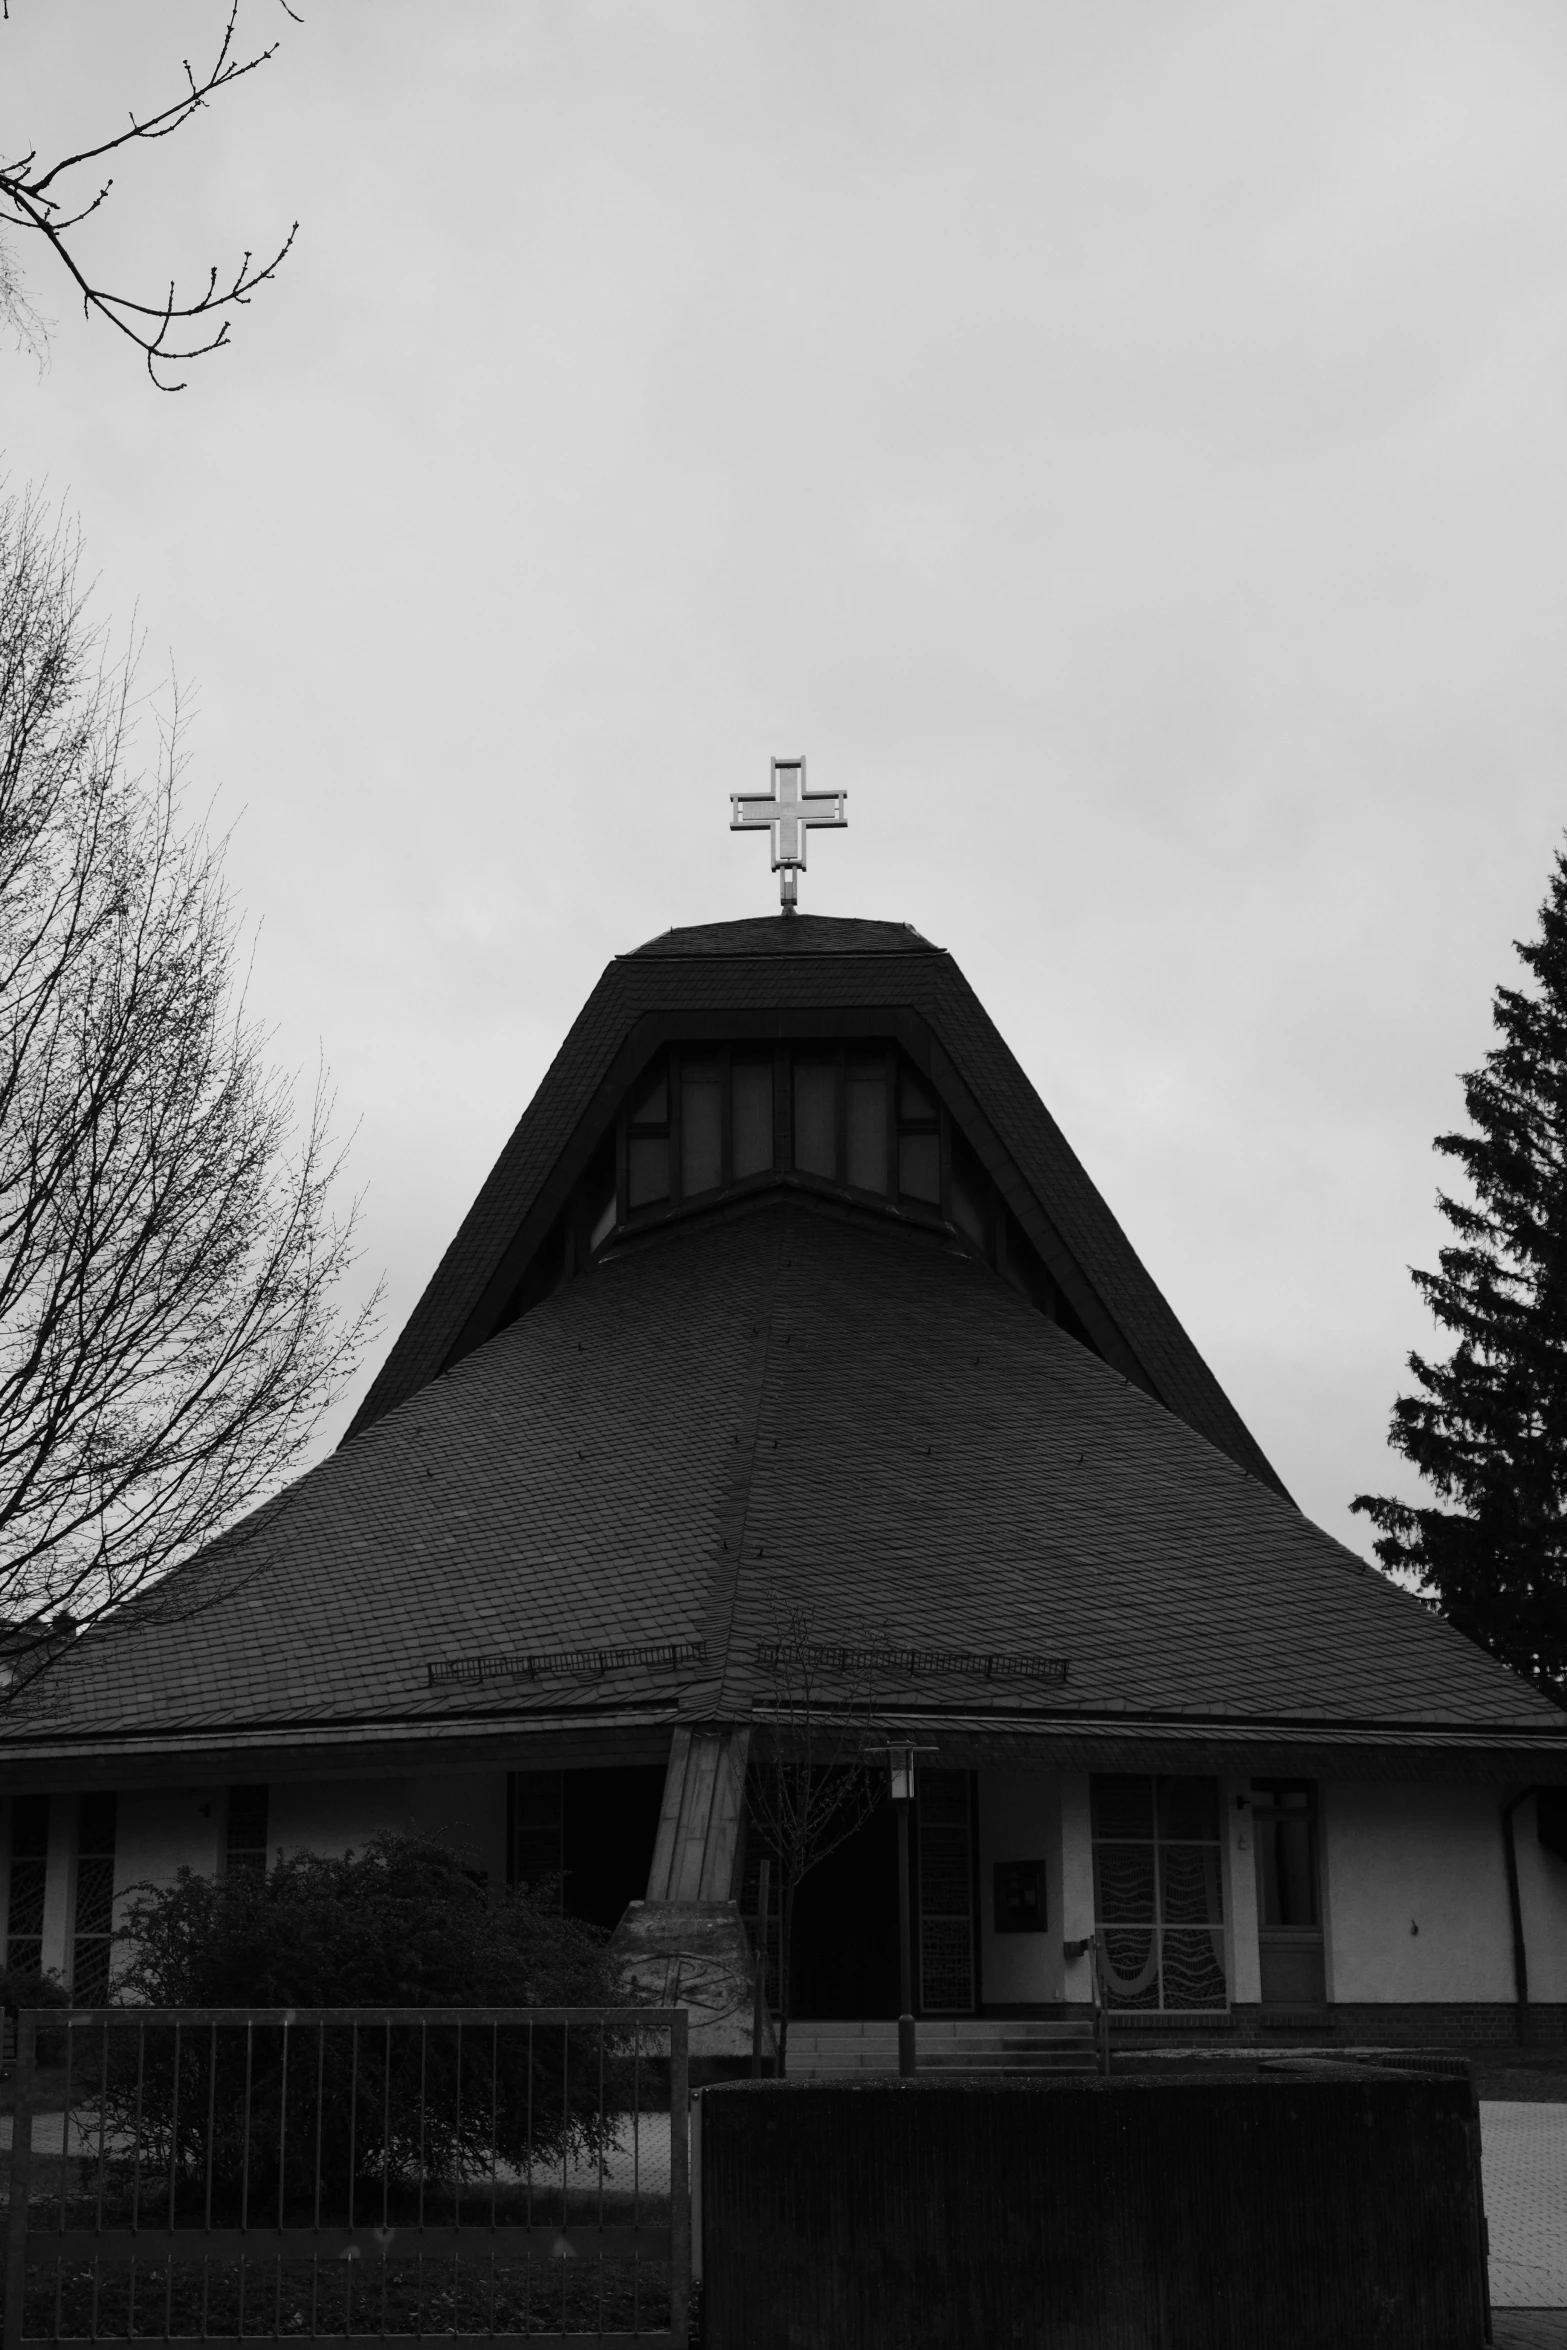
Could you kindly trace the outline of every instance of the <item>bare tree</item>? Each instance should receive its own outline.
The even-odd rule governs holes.
[[[216,58],[200,76],[183,60],[185,88],[152,114],[131,117],[125,129],[50,161],[41,161],[36,149],[0,159],[0,229],[22,230],[40,238],[67,273],[86,314],[103,317],[142,351],[150,378],[159,390],[185,389],[185,380],[169,381],[160,372],[221,348],[229,341],[233,311],[276,274],[297,235],[297,220],[271,259],[258,263],[247,249],[232,277],[220,280],[216,266],[210,267],[205,287],[181,298],[171,278],[166,296],[146,299],[102,285],[90,274],[75,233],[108,201],[115,181],[98,176],[105,162],[127,147],[172,136],[218,94],[271,60],[278,43],[247,53],[236,45],[240,0],[232,0]],[[22,346],[41,358],[48,342],[43,322],[26,295],[13,255],[0,243],[0,313]],[[277,0],[286,15],[300,22],[288,0]],[[3,21],[10,21],[9,0],[4,0]]]
[[[0,1614],[14,1687],[26,1683],[56,1648],[62,1615],[78,1628],[143,1590],[277,1486],[360,1351],[376,1302],[345,1315],[333,1295],[352,1254],[353,1213],[336,1220],[328,1200],[338,1170],[322,1083],[302,1132],[296,1132],[291,1084],[267,1065],[266,1043],[236,983],[237,920],[221,874],[222,845],[179,822],[179,717],[161,731],[151,774],[137,773],[130,660],[108,669],[78,591],[75,536],[25,500],[0,502]]]
[[[805,1613],[796,1610],[779,1619],[773,1638],[758,1647],[757,1663],[767,1685],[753,1707],[753,1733],[747,1792],[750,1825],[776,1872],[778,1903],[778,2068],[784,2071],[792,2003],[791,1960],[795,1902],[802,1879],[866,1823],[884,1794],[885,1733],[878,1738],[876,1710],[879,1673],[888,1652],[885,1635],[848,1645],[818,1643]]]

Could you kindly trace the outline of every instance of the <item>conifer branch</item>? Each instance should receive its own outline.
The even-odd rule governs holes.
[[[1437,1271],[1411,1269],[1411,1276],[1437,1327],[1454,1341],[1445,1360],[1414,1352],[1406,1359],[1416,1387],[1393,1404],[1388,1441],[1418,1473],[1435,1498],[1424,1504],[1362,1493],[1350,1505],[1377,1527],[1376,1555],[1384,1570],[1411,1584],[1454,1625],[1559,1703],[1567,1705],[1567,853],[1558,852],[1536,940],[1514,943],[1534,989],[1497,988],[1492,1015],[1499,1040],[1480,1067],[1462,1077],[1470,1130],[1439,1135],[1433,1147],[1464,1170],[1470,1197],[1438,1192],[1438,1207],[1456,1243],[1439,1251]]]

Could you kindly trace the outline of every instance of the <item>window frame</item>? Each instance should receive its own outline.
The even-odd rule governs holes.
[[[1226,1849],[1222,1782],[1212,1773],[1127,1772],[1090,1775],[1090,1847],[1093,1882],[1094,1929],[1102,1962],[1108,1934],[1119,1931],[1151,1934],[1154,2000],[1120,1995],[1101,1970],[1105,2002],[1112,2015],[1152,2014],[1191,2019],[1229,2014],[1234,2005],[1234,1971],[1230,1919],[1232,1896],[1226,1881]],[[1215,2007],[1174,2006],[1166,1998],[1166,1936],[1181,1937],[1213,1936],[1224,1987],[1224,2000]],[[1219,1915],[1199,1924],[1169,1920],[1165,1913],[1167,1887],[1163,1856],[1169,1849],[1184,1847],[1199,1848],[1210,1854]],[[1151,1913],[1147,1920],[1103,1918],[1100,1850],[1123,1845],[1147,1850],[1151,1859]],[[1145,1781],[1150,1791],[1149,1836],[1101,1834],[1093,1795],[1098,1782],[1113,1779]],[[1212,1836],[1167,1831],[1164,1789],[1185,1782],[1212,1790],[1214,1830]]]
[[[11,1795],[8,1805],[7,1836],[6,1905],[4,1941],[5,1965],[9,1968],[33,1962],[20,1960],[12,1946],[15,1941],[37,1946],[37,1968],[41,1973],[47,1925],[50,1864],[57,1798],[46,1791],[32,1791]],[[38,1931],[19,1932],[15,1919],[18,1857],[26,1867],[38,1867]],[[41,1822],[41,1843],[18,1856],[16,1834],[18,1809],[24,1805],[34,1808],[33,1817]]]
[[[120,1849],[117,1789],[86,1790],[77,1797],[73,1837],[73,1862],[69,1942],[69,1981],[73,2003],[90,2007],[105,2004],[110,1990],[114,1952],[114,1917]],[[90,1869],[101,1871],[107,1865],[107,1899],[101,1913],[104,1923],[83,1923],[84,1886],[100,1882],[84,1873]],[[96,1806],[100,1820],[107,1819],[107,1836],[99,1835],[89,1848],[85,1830]]]
[[[270,1867],[272,1814],[270,1782],[247,1781],[230,1784],[225,1790],[221,1875],[226,1878],[238,1871],[266,1875]],[[242,1810],[246,1801],[260,1814],[263,1832],[260,1845],[235,1839],[236,1813]]]
[[[1328,2002],[1328,1952],[1320,1786],[1315,1779],[1270,1777],[1251,1779],[1248,1799],[1251,1813],[1260,2005],[1265,2013],[1319,2012]],[[1262,1821],[1303,1817],[1307,1821],[1309,1866],[1315,1923],[1303,1926],[1271,1926],[1265,1923]],[[1269,1997],[1265,1980],[1270,1956],[1287,1962],[1291,1956],[1314,1958],[1315,1989],[1311,1992]],[[1303,1793],[1307,1799],[1304,1811],[1290,1811],[1271,1799],[1287,1793]]]
[[[662,1043],[643,1065],[623,1099],[615,1124],[615,1219],[600,1246],[621,1235],[782,1182],[956,1232],[963,1246],[975,1248],[973,1237],[952,1224],[953,1120],[932,1079],[896,1037],[883,1036],[675,1039]],[[685,1070],[692,1063],[717,1064],[720,1083],[720,1184],[689,1195],[683,1182]],[[771,1165],[743,1177],[734,1175],[734,1071],[737,1060],[755,1065],[770,1058],[773,1072],[773,1124]],[[830,1067],[834,1118],[833,1171],[830,1176],[796,1165],[795,1070],[802,1058]],[[885,1100],[882,1148],[885,1189],[869,1189],[849,1181],[848,1091],[851,1079],[861,1073],[882,1078]],[[631,1148],[634,1140],[663,1141],[668,1153],[667,1194],[632,1205],[630,1191]],[[936,1141],[936,1199],[903,1190],[900,1183],[900,1144],[906,1135],[928,1135]],[[663,1068],[667,1116],[663,1121],[636,1121],[632,1105]],[[934,1105],[930,1118],[905,1118],[899,1108],[905,1067]],[[985,1200],[987,1243],[977,1250],[990,1261],[997,1206]],[[989,1192],[996,1188],[975,1152]]]

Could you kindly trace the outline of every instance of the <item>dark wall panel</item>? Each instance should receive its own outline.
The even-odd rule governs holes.
[[[1468,2079],[1340,2069],[1336,2076],[1261,2075],[1239,2080],[721,2085],[700,2095],[703,2308],[707,2349],[968,2350],[1005,2343],[1075,2350],[1447,2350],[1481,2350],[1486,2313],[1476,2119]]]

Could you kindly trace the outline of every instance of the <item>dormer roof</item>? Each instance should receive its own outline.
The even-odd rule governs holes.
[[[803,1037],[873,1033],[895,1036],[927,1076],[1067,1301],[1076,1326],[1108,1364],[1282,1496],[1283,1485],[950,954],[905,924],[798,914],[669,930],[609,964],[524,1112],[376,1378],[349,1432],[347,1442],[503,1328],[526,1272],[647,1063],[670,1036]]]

